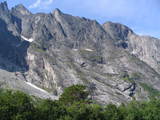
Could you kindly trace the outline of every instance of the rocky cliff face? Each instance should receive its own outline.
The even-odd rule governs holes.
[[[159,73],[160,73],[159,64],[160,56],[159,47],[160,43],[159,39],[153,37],[147,36],[140,36],[136,34],[130,29],[126,26],[123,25],[110,22],[108,22],[104,24],[103,27],[106,31],[107,32],[109,33],[113,40],[115,40],[115,45],[118,45],[116,46],[121,47],[128,50],[130,54],[132,54],[139,58],[141,60],[145,62],[153,68]]]
[[[1,87],[7,87],[21,90],[33,95],[45,98],[49,97],[56,100],[62,92],[64,88],[74,84],[84,84],[90,89],[92,97],[100,103],[116,103],[114,104],[124,103],[133,99],[141,100],[148,99],[151,97],[159,96],[160,85],[159,56],[159,39],[136,35],[132,30],[125,26],[117,23],[108,22],[102,25],[95,21],[84,18],[76,17],[63,13],[57,9],[53,12],[49,14],[40,13],[34,14],[30,12],[22,5],[18,5],[10,10],[8,8],[6,2],[0,4],[0,25],[2,26],[0,30],[0,67],[1,65],[0,75]]]

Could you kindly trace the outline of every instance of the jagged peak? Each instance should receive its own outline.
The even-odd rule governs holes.
[[[30,15],[31,13],[24,5],[20,4],[18,5],[17,5],[11,9],[13,10],[11,11],[18,12],[22,15]]]
[[[26,9],[24,5],[23,4],[19,4],[15,6],[15,8]]]
[[[58,8],[57,8],[53,11],[61,13],[61,10]]]
[[[53,12],[53,15],[58,22],[61,22],[61,18],[63,13],[62,13],[60,9],[56,8]]]
[[[62,14],[62,13],[60,9],[56,8],[53,12],[53,14],[57,14],[58,15]]]
[[[6,1],[2,2],[0,4],[0,10],[5,11],[9,11],[8,6]]]
[[[115,26],[124,27],[130,29],[130,28],[125,25],[121,24],[122,23],[117,23],[109,21],[106,22],[102,25],[106,26],[104,25]]]
[[[8,6],[7,3],[7,1],[2,1],[4,2],[0,2],[0,6]]]
[[[103,25],[103,27],[107,29],[108,28],[112,28],[110,27],[114,28],[114,26],[117,30],[117,28],[120,29],[126,30],[131,32],[132,34],[133,32],[134,31],[127,26],[119,23],[115,23],[110,21],[107,22],[106,21]]]
[[[124,25],[119,23],[107,22],[103,24],[103,27],[107,33],[109,33],[112,38],[114,39],[118,39],[119,41],[119,39],[124,40],[126,40],[129,35],[134,34],[134,32],[128,27]]]

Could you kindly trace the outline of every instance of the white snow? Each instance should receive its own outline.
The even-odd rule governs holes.
[[[91,51],[90,52],[94,50],[86,48],[85,50],[87,51]]]
[[[78,49],[73,49],[74,51],[78,51]]]
[[[29,42],[33,42],[34,39],[32,38],[27,38],[21,35],[21,38]]]
[[[40,88],[33,84],[29,82],[27,82],[25,83],[36,89],[42,91],[40,92],[48,93],[48,92],[44,90],[41,88]]]

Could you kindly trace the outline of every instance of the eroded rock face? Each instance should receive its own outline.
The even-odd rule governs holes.
[[[148,99],[151,91],[146,91],[143,87],[145,85],[149,86],[158,91],[160,84],[159,66],[158,62],[159,58],[159,40],[149,37],[142,37],[137,35],[130,29],[124,25],[112,23],[111,22],[101,25],[95,21],[84,18],[76,17],[63,13],[57,9],[53,12],[49,14],[37,13],[39,14],[33,14],[26,9],[23,5],[19,5],[9,10],[6,3],[1,3],[0,5],[0,24],[2,24],[2,29],[0,29],[2,36],[0,39],[1,44],[0,45],[0,55],[6,56],[4,58],[0,56],[0,65],[2,69],[8,70],[12,68],[13,72],[7,72],[6,75],[10,75],[17,79],[11,82],[7,76],[6,80],[11,88],[20,89],[30,94],[45,98],[50,97],[55,100],[62,93],[64,88],[76,84],[83,84],[90,87],[92,98],[103,104],[110,103],[118,104],[127,102],[133,99],[141,100]],[[4,50],[4,46],[11,49]],[[21,87],[17,87],[16,83],[21,85]],[[12,57],[17,58],[17,60],[12,60]],[[5,11],[5,15],[1,15],[1,13]],[[27,87],[29,86],[30,90]]]
[[[126,49],[128,49],[129,52],[137,57],[141,60],[145,62],[153,68],[159,73],[160,71],[159,65],[160,55],[160,40],[156,38],[148,36],[140,36],[136,34],[130,29],[128,27],[121,24],[114,23],[110,22],[108,22],[103,25],[103,26],[106,31],[106,32],[110,33],[110,37],[111,35],[113,40],[114,39],[116,41],[115,44],[116,45],[119,47]]]
[[[160,51],[159,45],[160,47],[160,40],[152,37],[132,35],[130,36],[129,37],[129,38],[130,50],[131,48],[130,52],[135,55],[140,59],[145,62],[153,68],[159,73],[160,73],[160,68],[159,63],[160,57],[160,53],[159,49]]]
[[[10,62],[15,65],[9,69],[6,70],[11,71],[19,71],[23,69],[25,71],[27,70],[27,66],[28,66],[26,62],[25,58],[27,51],[28,46],[29,48],[29,43],[25,41],[22,41],[19,37],[20,29],[18,24],[19,24],[21,20],[18,18],[12,15],[9,10],[7,6],[6,2],[0,4],[0,27],[1,25],[0,34],[0,51],[0,56],[7,59],[7,61],[11,61]],[[15,69],[14,66],[17,66]],[[5,68],[10,68],[8,67],[7,67]],[[5,60],[4,63],[5,65]]]

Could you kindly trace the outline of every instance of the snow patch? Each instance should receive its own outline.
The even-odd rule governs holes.
[[[86,48],[85,50],[87,51],[91,51],[90,52],[94,50]]]
[[[48,93],[48,92],[44,90],[41,88],[40,88],[33,84],[29,82],[27,82],[25,83],[36,89],[42,91],[40,92]]]
[[[27,38],[21,35],[21,38],[29,42],[33,42],[35,40],[32,38]]]
[[[78,51],[78,49],[73,49],[73,51]]]

